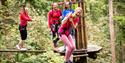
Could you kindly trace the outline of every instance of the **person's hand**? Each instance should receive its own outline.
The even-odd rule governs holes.
[[[69,21],[72,22],[73,20],[73,18],[69,18]]]
[[[59,20],[62,20],[62,16],[58,17],[61,19]]]
[[[33,21],[35,21],[35,19],[30,20]]]
[[[34,28],[27,28],[27,30],[32,30]]]

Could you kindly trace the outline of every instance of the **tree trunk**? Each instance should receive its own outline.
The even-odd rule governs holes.
[[[112,59],[112,63],[116,63],[115,50],[115,38],[114,31],[114,27],[113,14],[113,0],[109,0],[109,25],[110,35],[110,39],[111,49]]]

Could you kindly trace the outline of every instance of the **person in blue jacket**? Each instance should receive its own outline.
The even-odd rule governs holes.
[[[71,9],[72,2],[65,2],[64,5],[64,10],[62,12],[62,18],[63,20],[65,16],[69,13],[74,13],[74,11],[75,10]],[[71,30],[73,31],[71,33],[75,41],[75,30]]]
[[[62,12],[62,19],[64,19],[64,18],[67,14],[71,12],[72,13],[74,13],[74,10],[71,9],[70,6],[71,5],[73,4],[70,2],[65,2],[64,5],[64,10]]]

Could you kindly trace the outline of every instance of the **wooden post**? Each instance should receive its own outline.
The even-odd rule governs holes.
[[[77,40],[76,44],[76,48],[79,49],[87,49],[87,44],[86,33],[86,29],[85,25],[86,27],[85,22],[85,17],[82,16],[85,16],[85,7],[84,0],[79,0],[80,2],[79,1],[78,6],[82,8],[83,9],[83,13],[81,18],[80,16],[80,23],[78,25],[77,31],[78,29],[77,34],[77,39],[75,40]],[[78,61],[75,63],[87,63],[87,57],[86,56],[84,57],[80,57]],[[86,53],[87,53],[87,52],[86,51]]]
[[[78,25],[77,32],[76,31],[77,35],[77,38],[76,41],[77,39],[76,46],[77,49],[82,49],[83,48],[82,41],[82,35],[83,37],[82,33],[81,29],[82,31],[81,23],[82,25],[81,21],[81,17],[80,16],[80,21]],[[80,1],[78,4],[79,8],[81,5]]]
[[[78,30],[77,33],[77,44],[78,42],[77,47],[78,45],[77,49],[82,49],[82,48],[86,49],[87,47],[87,41],[86,34],[86,30],[85,17],[81,17],[81,19],[77,29]],[[83,11],[83,15],[81,16],[85,16],[85,5],[83,0],[79,2],[78,6],[81,7],[82,7]]]
[[[86,34],[86,30],[85,17],[84,18],[85,14],[85,4],[84,0],[81,1],[81,6],[83,10],[83,15],[81,19],[82,21],[81,20],[81,25],[82,37],[82,44],[84,49],[87,49],[87,41]],[[87,57],[82,57],[81,59],[83,62],[81,63],[87,63]],[[87,52],[86,51],[86,53],[87,53]]]
[[[85,19],[84,15],[85,17],[85,4],[84,0],[81,1],[81,6],[83,10],[82,22],[81,20],[82,24],[81,22],[82,26],[81,25],[82,29],[82,36],[83,34],[82,41],[84,46],[82,47],[85,49],[87,49],[87,43],[86,32],[86,28]]]
[[[113,0],[109,0],[109,25],[110,35],[110,39],[111,49],[112,59],[112,63],[116,63],[115,50],[115,38],[114,31],[114,27],[113,14]]]

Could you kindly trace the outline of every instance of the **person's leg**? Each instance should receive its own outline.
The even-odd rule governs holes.
[[[55,33],[56,37],[55,37],[54,41],[56,44],[56,46],[59,40],[59,35],[58,31],[59,27],[59,24],[55,24],[55,31],[54,29]]]
[[[70,55],[72,51],[72,47],[73,48],[71,43],[68,38],[68,37],[64,34],[60,36],[60,38],[64,43],[66,46],[66,47],[65,60],[65,61],[69,61],[70,60],[70,56],[72,55]]]
[[[26,48],[25,43],[26,38],[27,40],[27,30],[25,29],[23,33],[24,35],[23,34],[24,37],[22,39],[22,48]]]
[[[24,43],[27,37],[27,32],[26,28],[22,28],[21,30],[20,28],[20,33],[21,39],[19,43],[18,44],[18,49],[24,48]]]
[[[57,45],[58,38],[57,40],[56,35],[56,33],[54,32],[52,32],[52,40],[53,44],[52,42],[53,46],[53,50],[55,51],[59,51]]]
[[[69,34],[68,38],[73,48],[73,51],[76,47],[75,46],[75,42],[72,36],[70,35]]]
[[[20,42],[18,44],[20,49],[23,48],[24,45],[23,45],[25,41],[26,40],[20,40]]]
[[[76,44],[75,34],[75,30],[73,30],[72,34],[73,32],[72,37],[73,39]]]
[[[56,26],[57,25],[53,24],[51,26],[51,31],[52,37],[53,47],[56,48],[57,47],[57,43],[58,39],[56,37]]]
[[[71,55],[70,53],[71,57],[70,55],[70,60],[73,61],[73,54],[72,54],[75,49],[75,42],[71,34],[70,36],[69,34],[68,38],[72,46]]]
[[[56,42],[54,41],[56,36],[55,32],[52,32],[52,41],[55,48],[56,46]]]
[[[54,47],[56,51],[59,51],[57,47],[59,46],[57,44],[59,40],[58,28],[59,29],[58,27],[60,26],[57,24],[56,24],[54,25],[53,26],[53,41]]]

